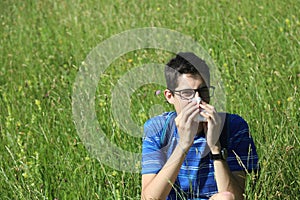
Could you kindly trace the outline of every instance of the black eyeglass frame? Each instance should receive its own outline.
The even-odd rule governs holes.
[[[178,90],[174,90],[167,88],[174,94],[175,94],[179,95],[182,100],[190,100],[194,98],[196,93],[197,92],[198,92],[200,97],[204,99],[210,98],[210,97],[214,96],[214,92],[215,88],[214,86],[208,86],[210,87],[204,86],[206,87],[203,87],[195,89],[188,89]],[[193,96],[190,98],[183,97],[181,94],[182,91],[190,91],[193,90],[194,92]],[[203,93],[203,89],[208,89],[209,96],[207,96],[205,97],[201,95],[201,89],[202,91],[202,95]]]

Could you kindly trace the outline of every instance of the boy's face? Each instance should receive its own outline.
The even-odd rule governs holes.
[[[178,84],[177,88],[174,89],[176,90],[191,89],[195,89],[206,86],[205,85],[205,83],[203,80],[200,75],[182,74],[178,79]],[[176,93],[175,92],[173,96],[170,92],[171,91],[166,90],[165,93],[166,99],[167,99],[169,103],[173,104],[178,115],[184,107],[191,101],[187,100],[184,100]],[[199,96],[198,91],[195,95],[195,97],[198,97]]]

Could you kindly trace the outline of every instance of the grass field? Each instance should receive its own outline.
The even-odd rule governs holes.
[[[240,114],[249,124],[260,157],[261,175],[254,186],[249,175],[246,193],[247,199],[299,199],[300,177],[299,157],[300,151],[300,103],[299,99],[300,75],[300,21],[299,16],[300,2],[291,0],[283,1],[167,1],[159,0],[144,2],[125,1],[117,0],[113,2],[92,0],[84,1],[30,1],[3,0],[0,4],[0,62],[0,153],[0,199],[140,199],[141,179],[140,174],[117,170],[101,163],[88,152],[77,133],[72,114],[72,98],[73,84],[81,64],[92,49],[102,42],[114,35],[129,29],[147,27],[161,27],[171,29],[192,37],[208,51],[222,75],[225,85],[227,100],[226,108],[228,112]],[[114,120],[111,110],[111,93],[118,80],[129,70],[137,66],[152,62],[165,63],[170,57],[170,53],[159,50],[144,49],[130,52],[116,59],[100,77],[95,97],[95,107],[99,124],[111,142],[128,151],[141,152],[141,139],[127,135]],[[166,110],[173,109],[165,103],[162,95],[154,95],[155,91],[164,89],[161,85],[149,84],[138,89],[132,94],[131,115],[137,124],[142,125],[150,115],[151,106],[161,104]]]

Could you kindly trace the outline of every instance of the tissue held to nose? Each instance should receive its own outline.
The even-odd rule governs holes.
[[[195,117],[194,121],[199,122],[205,122],[208,120],[200,114],[200,108],[199,110],[199,114]],[[201,100],[201,97],[198,97],[194,99],[197,103],[198,104],[200,104]],[[203,110],[204,112],[206,111],[204,110]]]

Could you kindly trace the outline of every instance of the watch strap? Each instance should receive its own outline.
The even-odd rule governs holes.
[[[225,148],[221,149],[221,150],[219,154],[212,154],[210,151],[209,155],[211,160],[226,160],[227,158],[227,150],[228,149]]]

